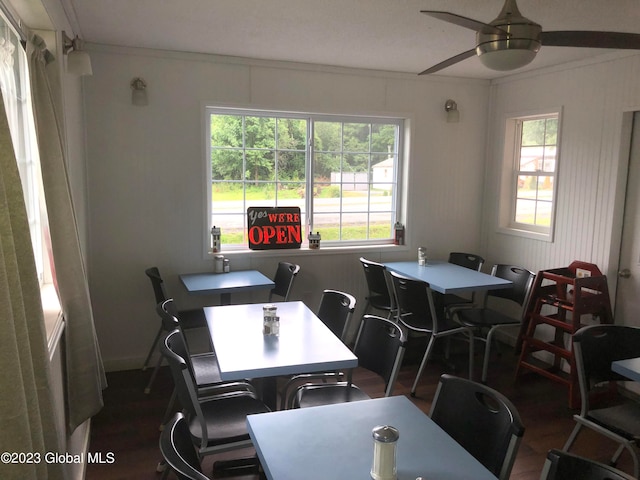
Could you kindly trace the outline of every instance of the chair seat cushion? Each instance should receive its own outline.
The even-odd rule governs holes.
[[[180,324],[183,329],[189,329],[207,327],[206,317],[202,308],[194,309],[184,310],[178,311],[178,316]]]
[[[627,440],[636,440],[640,439],[640,404],[630,401],[629,402],[611,407],[591,410],[586,416],[587,419],[605,428],[614,432]]]
[[[466,326],[475,327],[481,327],[485,326],[490,327],[496,325],[502,325],[519,324],[520,320],[504,314],[496,310],[485,308],[471,308],[458,310],[456,315],[460,323]]]
[[[349,386],[346,382],[339,382],[334,384],[318,385],[305,385],[300,387],[297,392],[294,406],[301,408],[324,405],[336,404],[357,401],[367,400],[371,398],[356,386],[354,385]]]
[[[201,405],[203,415],[207,420],[207,431],[208,439],[207,446],[213,446],[246,440],[248,440],[249,436],[246,425],[246,416],[252,414],[265,413],[270,411],[261,401],[248,394],[243,394],[204,401]],[[189,429],[196,445],[202,444],[202,431],[198,420],[195,416],[189,419]]]
[[[391,308],[389,297],[387,296],[377,294],[373,294],[369,296],[368,295],[367,300],[372,307],[383,310],[390,310]]]

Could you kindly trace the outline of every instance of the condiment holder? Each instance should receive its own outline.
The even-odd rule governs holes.
[[[274,305],[263,305],[263,334],[266,336],[278,336],[280,326],[279,317],[277,314],[277,307]]]
[[[373,480],[397,480],[396,453],[396,448],[399,437],[399,431],[395,427],[387,425],[378,425],[372,431],[374,443],[373,461],[371,471],[371,476]]]
[[[427,262],[427,258],[426,247],[419,247],[418,250],[418,264],[421,266],[425,266]]]

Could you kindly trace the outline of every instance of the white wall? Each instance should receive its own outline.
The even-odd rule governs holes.
[[[203,255],[205,213],[203,171],[203,107],[208,104],[230,105],[304,111],[363,114],[399,114],[410,118],[411,142],[408,188],[412,195],[406,219],[408,247],[316,251],[256,252],[246,255],[231,255],[232,269],[256,268],[271,276],[279,259],[289,258],[303,266],[291,295],[315,308],[323,288],[345,289],[364,304],[364,279],[357,258],[362,255],[375,259],[415,258],[417,245],[427,245],[431,256],[445,257],[452,250],[479,251],[484,172],[484,153],[489,87],[486,81],[468,81],[264,62],[233,60],[210,56],[127,49],[90,45],[94,75],[84,81],[87,140],[87,171],[90,284],[98,335],[107,370],[140,367],[158,326],[150,283],[143,273],[145,268],[157,264],[171,292],[181,306],[218,302],[214,299],[187,299],[178,283],[178,273],[212,270],[212,262]],[[129,82],[139,75],[148,83],[149,105],[144,107],[131,106]],[[462,114],[459,124],[445,123],[444,103],[447,98],[455,99]],[[234,299],[262,301],[264,293]]]
[[[621,142],[623,117],[630,119],[629,111],[640,110],[640,55],[609,55],[597,63],[586,63],[543,71],[526,77],[515,76],[496,83],[491,88],[491,108],[487,154],[487,174],[483,231],[483,249],[489,262],[516,263],[535,271],[543,269],[566,266],[574,260],[581,260],[597,264],[608,277],[611,294],[615,295],[626,173],[628,164],[627,145]],[[559,107],[563,109],[558,180],[558,194],[555,236],[553,243],[497,233],[496,228],[498,215],[497,206],[499,195],[499,172],[501,167],[505,119],[510,115]]]

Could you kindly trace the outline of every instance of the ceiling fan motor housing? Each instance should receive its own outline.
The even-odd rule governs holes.
[[[522,16],[518,10],[515,2],[507,1],[500,15],[488,25],[495,28],[482,28],[476,32],[476,52],[482,63],[489,68],[496,70],[510,70],[524,66],[531,62],[535,57],[541,46],[540,36],[543,28],[538,24]]]

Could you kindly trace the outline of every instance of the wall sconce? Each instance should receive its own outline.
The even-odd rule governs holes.
[[[144,106],[148,105],[148,98],[146,90],[147,85],[142,78],[136,77],[131,81],[130,85],[132,89],[132,94],[131,101],[133,105],[138,106]]]
[[[76,35],[74,39],[72,39],[67,35],[65,31],[62,31],[63,47],[63,51],[67,58],[67,72],[74,75],[83,76],[87,76],[92,75],[92,68],[89,54],[83,50],[83,41]]]
[[[445,104],[444,108],[446,112],[447,118],[447,123],[458,123],[460,118],[459,112],[457,108],[457,104],[453,99],[448,99]]]

